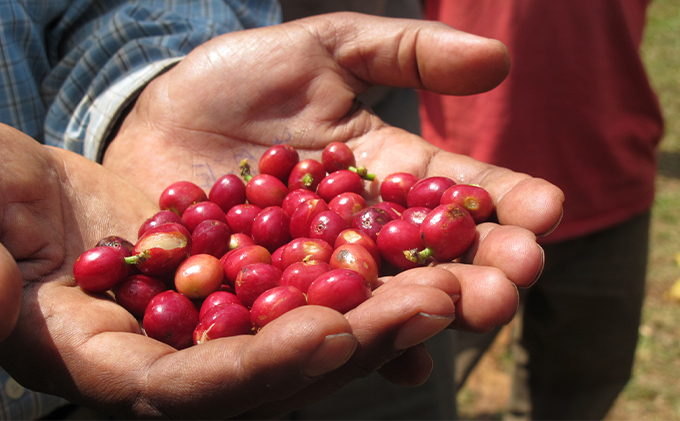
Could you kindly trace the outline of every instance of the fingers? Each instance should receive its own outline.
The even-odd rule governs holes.
[[[516,313],[519,301],[517,287],[504,271],[508,271],[517,279],[529,279],[522,268],[525,263],[537,267],[541,265],[542,253],[534,249],[530,240],[530,233],[515,227],[501,227],[493,225],[485,227],[480,237],[478,256],[470,256],[482,263],[475,261],[475,265],[458,263],[442,264],[435,267],[418,268],[405,271],[388,280],[374,292],[374,297],[393,289],[399,292],[402,285],[435,285],[450,297],[455,306],[454,320],[449,327],[466,331],[485,332],[510,322]],[[517,243],[513,247],[528,256],[518,262],[514,272],[511,262],[514,251],[508,251],[504,257],[493,258],[494,250],[501,249],[503,243],[508,244]],[[519,282],[525,287],[532,281]],[[523,240],[517,241],[512,238],[516,235]],[[494,226],[499,230],[492,235]]]
[[[150,417],[208,418],[242,416],[273,417],[321,399],[356,378],[366,376],[406,350],[423,342],[449,325],[454,311],[453,300],[439,288],[456,292],[455,278],[449,274],[415,285],[396,278],[395,285],[370,299],[345,316],[325,307],[307,306],[291,311],[263,328],[257,335],[218,339],[177,352],[164,345],[139,335],[105,333],[87,342],[89,368],[101,373],[129,373],[126,406],[118,402],[114,407],[132,408],[135,416]],[[412,371],[392,377],[402,382],[419,382],[428,376],[430,368],[425,354],[408,351]],[[107,340],[107,354],[116,355],[116,359],[102,358],[100,340]]]
[[[422,178],[433,176],[446,176],[461,184],[478,184],[489,192],[495,204],[497,217],[501,225],[514,225],[528,230],[537,235],[542,235],[554,229],[561,219],[563,209],[564,193],[556,186],[544,180],[478,161],[466,156],[450,153],[437,148],[419,137],[392,127],[385,127],[362,136],[357,142],[351,143],[359,165],[364,165],[377,175],[376,181],[367,186],[367,197],[374,199],[378,197],[380,181],[391,172],[408,172]]]
[[[35,389],[62,396],[73,402],[95,407],[122,419],[140,418],[223,419],[243,414],[265,402],[282,399],[305,387],[327,372],[336,369],[348,360],[358,345],[347,320],[343,315],[325,307],[306,306],[278,319],[257,334],[215,340],[180,351],[144,335],[134,319],[118,305],[102,296],[94,297],[83,293],[80,289],[50,282],[31,290],[31,300],[26,309],[27,316],[21,319],[20,335],[13,335],[0,349],[2,361],[11,361],[12,374],[24,384]]]
[[[496,41],[465,34],[435,22],[410,21],[391,19],[381,19],[350,14],[334,15],[332,26],[336,31],[329,31],[327,26],[319,25],[318,37],[325,42],[339,65],[349,70],[363,81],[370,84],[414,87],[449,94],[472,94],[491,89],[503,80],[509,68],[508,54],[504,46]],[[545,181],[441,151],[416,140],[410,141],[402,140],[400,145],[407,156],[387,161],[392,163],[403,161],[420,162],[429,158],[426,175],[448,175],[458,182],[479,184],[490,192],[495,202],[500,223],[523,227],[538,235],[551,231],[560,220],[564,198],[560,189]],[[372,133],[370,137],[375,141],[388,135]],[[385,146],[395,144],[393,140],[383,139]],[[334,36],[322,36],[329,33]]]
[[[489,331],[495,327],[504,325],[510,322],[516,313],[519,302],[519,297],[516,285],[509,280],[502,271],[496,268],[465,264],[452,263],[438,265],[438,267],[448,270],[459,279],[461,287],[460,299],[456,303],[455,319],[449,328],[480,333]]]
[[[521,174],[514,174],[515,181],[511,181],[509,176],[500,174],[510,170],[498,170],[497,174],[490,174],[482,180],[479,184],[490,190],[495,198],[496,210],[500,224],[506,225],[514,225],[526,228],[539,236],[543,236],[554,230],[561,220],[563,212],[564,193],[554,185],[542,179],[528,177],[520,179]]]
[[[542,272],[545,261],[545,257],[542,247],[536,243],[536,236],[528,230],[514,226],[500,226],[496,224],[486,223],[478,226],[478,238],[471,248],[460,260],[464,263],[469,263],[480,266],[488,266],[500,269],[510,281],[521,288],[529,287],[535,283]]]
[[[409,371],[399,374],[393,374],[390,379],[401,383],[416,384],[427,378],[431,369],[427,353],[406,350],[416,347],[448,326],[451,322],[454,312],[454,301],[446,291],[457,291],[457,282],[451,274],[437,268],[422,268],[416,272],[422,279],[419,283],[410,284],[416,277],[394,277],[376,290],[373,297],[346,315],[352,327],[352,331],[358,341],[357,349],[348,362],[338,369],[326,375],[294,396],[278,402],[274,402],[262,408],[258,415],[268,417],[295,409],[321,399],[355,379],[364,377],[382,367],[388,362],[401,355],[408,354],[401,363],[409,363]],[[434,276],[430,277],[430,271]]]
[[[148,402],[145,408],[180,418],[223,418],[236,416],[270,401],[284,399],[312,383],[320,376],[340,366],[348,360],[358,345],[348,321],[340,314],[324,307],[308,306],[288,313],[265,327],[257,335],[218,339],[171,354],[155,362],[148,372],[148,381],[144,389],[152,393],[143,398]]]
[[[348,70],[361,80],[369,84],[426,89],[444,94],[467,95],[487,91],[498,85],[507,75],[510,67],[509,54],[504,45],[497,41],[464,33],[437,22],[417,20],[389,19],[350,13],[340,13],[310,18],[298,22],[308,27],[325,44],[340,66]]]
[[[67,397],[72,401],[96,406],[122,419],[135,418],[223,419],[241,415],[269,401],[283,399],[312,383],[320,376],[339,367],[349,359],[358,343],[347,320],[343,315],[324,307],[306,306],[281,317],[256,334],[217,339],[179,351],[169,346],[140,334],[127,330],[101,331],[88,338],[87,333],[78,332],[72,343],[61,341],[60,350],[69,374],[77,388],[69,391]],[[51,380],[61,386],[70,384],[66,376]],[[96,323],[106,322],[95,318]]]
[[[391,278],[381,279],[382,285],[373,292],[374,297],[384,293],[393,288],[397,288],[406,285],[434,286],[447,294],[455,304],[461,292],[461,286],[458,278],[449,271],[438,267],[421,267],[403,271]]]
[[[455,300],[455,318],[450,327],[468,331],[485,332],[510,322],[514,316],[518,305],[518,287],[523,288],[531,286],[541,274],[544,263],[543,249],[536,242],[536,236],[528,230],[513,226],[500,226],[496,224],[487,223],[478,226],[478,239],[469,252],[460,259],[464,263],[441,264],[434,268],[421,268],[404,271],[391,280],[387,281],[373,294],[377,295],[399,285],[395,280],[416,284],[426,284],[433,280],[451,279],[449,284],[440,283],[439,287]]]
[[[498,42],[462,33],[437,22],[390,19],[350,13],[341,13],[313,17],[280,25],[226,34],[201,45],[174,67],[147,85],[104,156],[103,164],[141,189],[153,200],[167,184],[181,177],[208,188],[206,173],[215,174],[237,171],[239,157],[258,157],[267,145],[284,141],[301,150],[318,151],[331,141],[352,141],[386,126],[378,118],[363,107],[356,108],[355,97],[371,85],[380,85],[429,89],[442,93],[462,95],[485,91],[497,85],[507,74],[509,62],[506,49]],[[433,149],[411,151],[411,155],[434,156]]]
[[[527,175],[477,161],[471,158],[440,151],[436,151],[429,162],[428,175],[447,175],[459,183],[478,184],[489,192],[494,201],[499,222],[503,225],[514,225],[527,229],[537,235],[542,235],[554,229],[561,219],[564,194],[558,187],[542,179],[531,177]]]
[[[22,281],[20,272],[16,263],[10,254],[4,246],[0,243],[0,342],[4,341],[14,328],[18,318],[21,304]]]
[[[387,380],[397,385],[412,386],[422,385],[428,378],[433,368],[433,361],[424,344],[420,344],[413,347],[409,348],[402,354],[387,363],[378,370],[381,376]]]
[[[357,353],[356,357],[360,358],[380,348],[399,351],[403,350],[421,343],[433,336],[447,326],[452,321],[454,312],[454,300],[440,289],[419,285],[406,285],[396,288],[391,288],[374,297],[374,302],[366,306],[361,306],[346,315],[354,327],[354,333],[360,339],[372,335],[375,326],[381,326],[378,332],[397,329],[396,336],[388,335],[383,335],[385,343],[380,342],[372,343],[372,347],[365,346]],[[387,360],[377,363],[374,369],[382,365]],[[382,351],[375,355],[386,355]],[[366,367],[365,362],[362,366]]]

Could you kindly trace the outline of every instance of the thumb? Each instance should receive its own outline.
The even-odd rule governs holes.
[[[372,85],[381,85],[427,89],[441,94],[458,95],[468,95],[484,92],[494,88],[504,80],[510,70],[510,57],[506,47],[498,41],[458,31],[440,22],[417,20],[384,18],[348,13],[339,13],[333,21],[335,31],[322,30],[314,31],[337,59],[339,64],[359,78]]]
[[[2,244],[0,244],[0,342],[4,341],[13,330],[18,318],[21,304],[22,282],[21,274],[17,265],[12,256]]]

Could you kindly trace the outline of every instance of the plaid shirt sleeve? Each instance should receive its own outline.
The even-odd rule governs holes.
[[[0,0],[0,122],[16,128],[43,143],[66,148],[95,159],[100,152],[105,134],[119,112],[148,81],[174,64],[195,47],[223,33],[279,23],[281,18],[280,6],[276,0],[24,0]],[[0,419],[36,419],[67,402],[60,398],[24,389],[0,367]]]
[[[135,1],[97,0],[25,0],[21,2],[0,0],[0,121],[21,130],[43,143],[66,148],[96,160],[101,152],[103,140],[112,121],[120,111],[149,80],[173,64],[197,46],[223,33],[279,23],[281,18],[280,6],[276,0],[139,0]]]

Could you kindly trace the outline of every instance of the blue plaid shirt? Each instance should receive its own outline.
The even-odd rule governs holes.
[[[69,149],[94,159],[101,153],[101,139],[110,121],[136,91],[152,78],[200,44],[223,33],[279,23],[281,18],[280,6],[276,0],[44,0],[0,0],[0,121],[22,131],[40,142]]]
[[[0,0],[0,122],[16,128],[43,143],[66,148],[96,160],[101,153],[104,135],[118,112],[150,80],[199,45],[223,33],[279,23],[281,19],[280,5],[274,0],[15,0]],[[37,393],[23,388],[0,369],[0,419],[31,419],[39,417],[65,403],[63,399]]]

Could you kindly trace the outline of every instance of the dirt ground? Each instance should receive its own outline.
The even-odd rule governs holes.
[[[506,326],[498,335],[488,352],[484,354],[482,358],[469,377],[459,395],[458,405],[461,419],[488,420],[501,419],[509,397],[510,383],[510,372],[509,367],[503,365],[504,357],[508,352],[508,347],[511,326]]]

